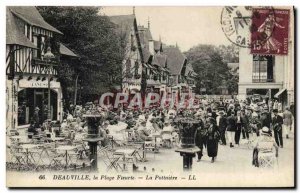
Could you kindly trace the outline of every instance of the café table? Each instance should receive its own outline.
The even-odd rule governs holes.
[[[31,149],[31,150],[36,148],[40,145],[34,144],[24,144],[20,146],[21,148],[26,150],[25,154],[26,156],[26,163],[28,166],[29,162],[29,156],[31,157],[33,162],[32,162],[34,165],[35,161],[35,160],[32,154],[33,153],[28,150]]]
[[[19,144],[20,140],[22,137],[20,136],[11,136],[10,138],[11,142]]]
[[[133,144],[137,145],[141,145],[142,149],[143,154],[142,152],[142,158],[139,160],[142,162],[147,162],[148,160],[146,158],[146,153],[145,142],[143,141],[139,142],[135,141]],[[134,153],[137,154],[138,154],[138,152]]]
[[[43,143],[45,144],[41,144],[38,146],[41,150],[41,152],[39,154],[39,158],[37,162],[38,165],[40,162],[44,163],[44,161],[42,157],[43,153],[44,154],[49,158],[47,159],[50,159],[50,155],[48,150],[52,148],[53,148],[51,144],[52,143]]]
[[[125,171],[126,167],[126,158],[133,159],[134,156],[137,151],[134,149],[118,149],[112,154],[115,156],[122,156],[123,162],[123,168]]]
[[[72,150],[76,149],[76,146],[67,145],[63,145],[61,146],[60,146],[56,148],[55,149],[59,151],[65,151],[65,154],[64,157],[65,155],[66,167],[68,166],[68,156],[70,160],[70,157],[68,153],[68,151],[72,151]]]
[[[153,138],[154,136],[154,152],[157,153],[159,148],[157,146],[157,138],[161,138],[161,136],[162,136],[160,132],[156,132],[152,134],[151,134]]]

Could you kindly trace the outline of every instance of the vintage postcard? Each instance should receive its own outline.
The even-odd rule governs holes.
[[[295,83],[295,59],[294,8],[290,6],[261,6],[171,7],[130,6],[125,7],[73,6],[6,6],[6,143],[6,187],[89,187],[110,188],[127,187],[133,188],[148,187],[186,188],[191,187],[203,188],[236,187],[253,188],[261,187],[272,188],[290,188],[295,187]]]

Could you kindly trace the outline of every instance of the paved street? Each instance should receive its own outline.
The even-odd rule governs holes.
[[[206,186],[213,185],[212,179],[221,180],[220,185],[225,186],[229,185],[232,179],[239,179],[236,185],[253,186],[260,183],[261,180],[265,181],[265,186],[279,186],[276,182],[281,181],[283,186],[285,185],[289,185],[293,180],[294,164],[294,140],[292,136],[290,139],[284,139],[284,148],[279,149],[278,167],[275,167],[274,170],[270,169],[265,169],[253,167],[251,163],[252,159],[252,150],[245,144],[245,140],[240,141],[242,144],[238,147],[230,148],[228,145],[226,146],[219,145],[218,157],[215,163],[211,163],[211,158],[208,157],[205,149],[203,158],[200,162],[196,162],[196,158],[193,159],[193,168],[191,172],[183,172],[182,167],[182,158],[179,154],[175,152],[175,149],[160,149],[160,152],[155,154],[151,152],[147,153],[147,162],[138,163],[139,169],[143,171],[146,166],[146,174],[160,174],[165,175],[174,174],[178,174],[187,178],[189,174],[196,175],[197,180],[201,179],[200,181]],[[103,163],[99,160],[100,173],[102,169]],[[155,172],[151,171],[154,167]]]
[[[278,182],[280,181],[281,186],[287,186],[293,184],[293,179],[294,165],[294,138],[290,136],[290,139],[284,139],[284,148],[279,149],[278,167],[274,169],[268,169],[256,168],[251,165],[252,151],[245,143],[246,141],[242,139],[240,147],[229,148],[231,147],[219,145],[218,157],[214,163],[210,163],[211,159],[206,154],[206,150],[204,150],[204,155],[200,162],[196,162],[196,158],[194,158],[192,171],[188,172],[183,172],[182,165],[182,158],[179,154],[175,152],[175,148],[169,149],[161,148],[158,153],[148,152],[146,153],[147,162],[138,162],[137,164],[139,168],[136,173],[132,173],[131,167],[128,171],[122,172],[116,172],[112,170],[106,172],[107,167],[103,161],[103,157],[99,156],[98,163],[98,175],[106,175],[115,176],[120,174],[145,178],[148,175],[176,176],[182,179],[188,179],[190,175],[195,175],[195,180],[186,182],[191,186],[197,185],[202,186],[211,186],[216,187],[215,180],[219,181],[218,186],[230,186],[231,182],[231,179],[235,179],[235,184],[238,186],[255,186],[255,184],[260,185],[262,180],[265,182],[265,186],[278,186]],[[8,171],[7,175],[22,175],[22,172],[12,171]],[[31,175],[39,174],[42,172],[31,172]],[[138,152],[142,155],[142,151]],[[58,174],[62,172],[54,172]],[[64,172],[61,174],[68,173],[69,172]],[[46,174],[50,172],[47,170]]]

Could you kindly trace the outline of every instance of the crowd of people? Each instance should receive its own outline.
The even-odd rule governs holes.
[[[104,146],[110,143],[109,136],[113,136],[115,142],[120,144],[126,141],[144,141],[153,142],[155,138],[155,142],[164,147],[169,148],[181,145],[179,132],[180,128],[176,120],[181,117],[189,117],[199,121],[200,123],[196,133],[195,144],[201,150],[196,154],[199,162],[203,155],[203,149],[207,148],[207,156],[211,157],[211,162],[214,162],[218,154],[218,145],[228,146],[234,148],[240,145],[242,138],[248,143],[253,143],[254,148],[257,141],[262,140],[274,140],[274,146],[284,148],[284,143],[283,136],[288,138],[293,131],[294,113],[289,106],[283,111],[279,109],[277,100],[273,103],[269,103],[252,100],[223,100],[203,99],[200,103],[199,108],[183,109],[179,109],[167,107],[163,108],[153,106],[147,109],[126,109],[121,106],[117,109],[102,108],[98,104],[90,102],[84,106],[76,105],[70,112],[66,112],[62,123],[57,122],[51,124],[60,124],[59,132],[64,134],[71,141],[81,137],[87,132],[88,128],[87,124],[83,115],[89,113],[90,109],[97,109],[102,116],[99,126],[99,135],[104,138],[103,143]],[[36,120],[32,122],[31,130],[37,127],[47,128],[47,124],[38,126]],[[154,137],[155,136],[160,136],[159,140]],[[36,115],[34,119],[38,119]]]

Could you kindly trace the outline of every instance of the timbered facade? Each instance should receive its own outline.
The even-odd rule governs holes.
[[[141,91],[142,74],[142,70],[143,64],[142,66],[143,59],[140,41],[140,37],[138,35],[138,29],[135,14],[130,15],[124,15],[110,16],[110,21],[116,25],[116,31],[126,38],[126,43],[125,54],[124,58],[122,62],[122,92],[133,96],[136,93]]]
[[[60,44],[57,38],[63,34],[43,20],[36,7],[20,7],[12,6],[6,8],[6,71],[7,117],[7,129],[15,129],[21,127],[25,127],[29,125],[32,116],[36,107],[40,109],[39,115],[41,122],[47,118],[48,106],[47,108],[48,84],[48,74],[50,78],[51,120],[62,120],[62,92],[60,83],[57,77],[57,69],[60,59]],[[50,47],[55,58],[47,59],[44,56]]]

